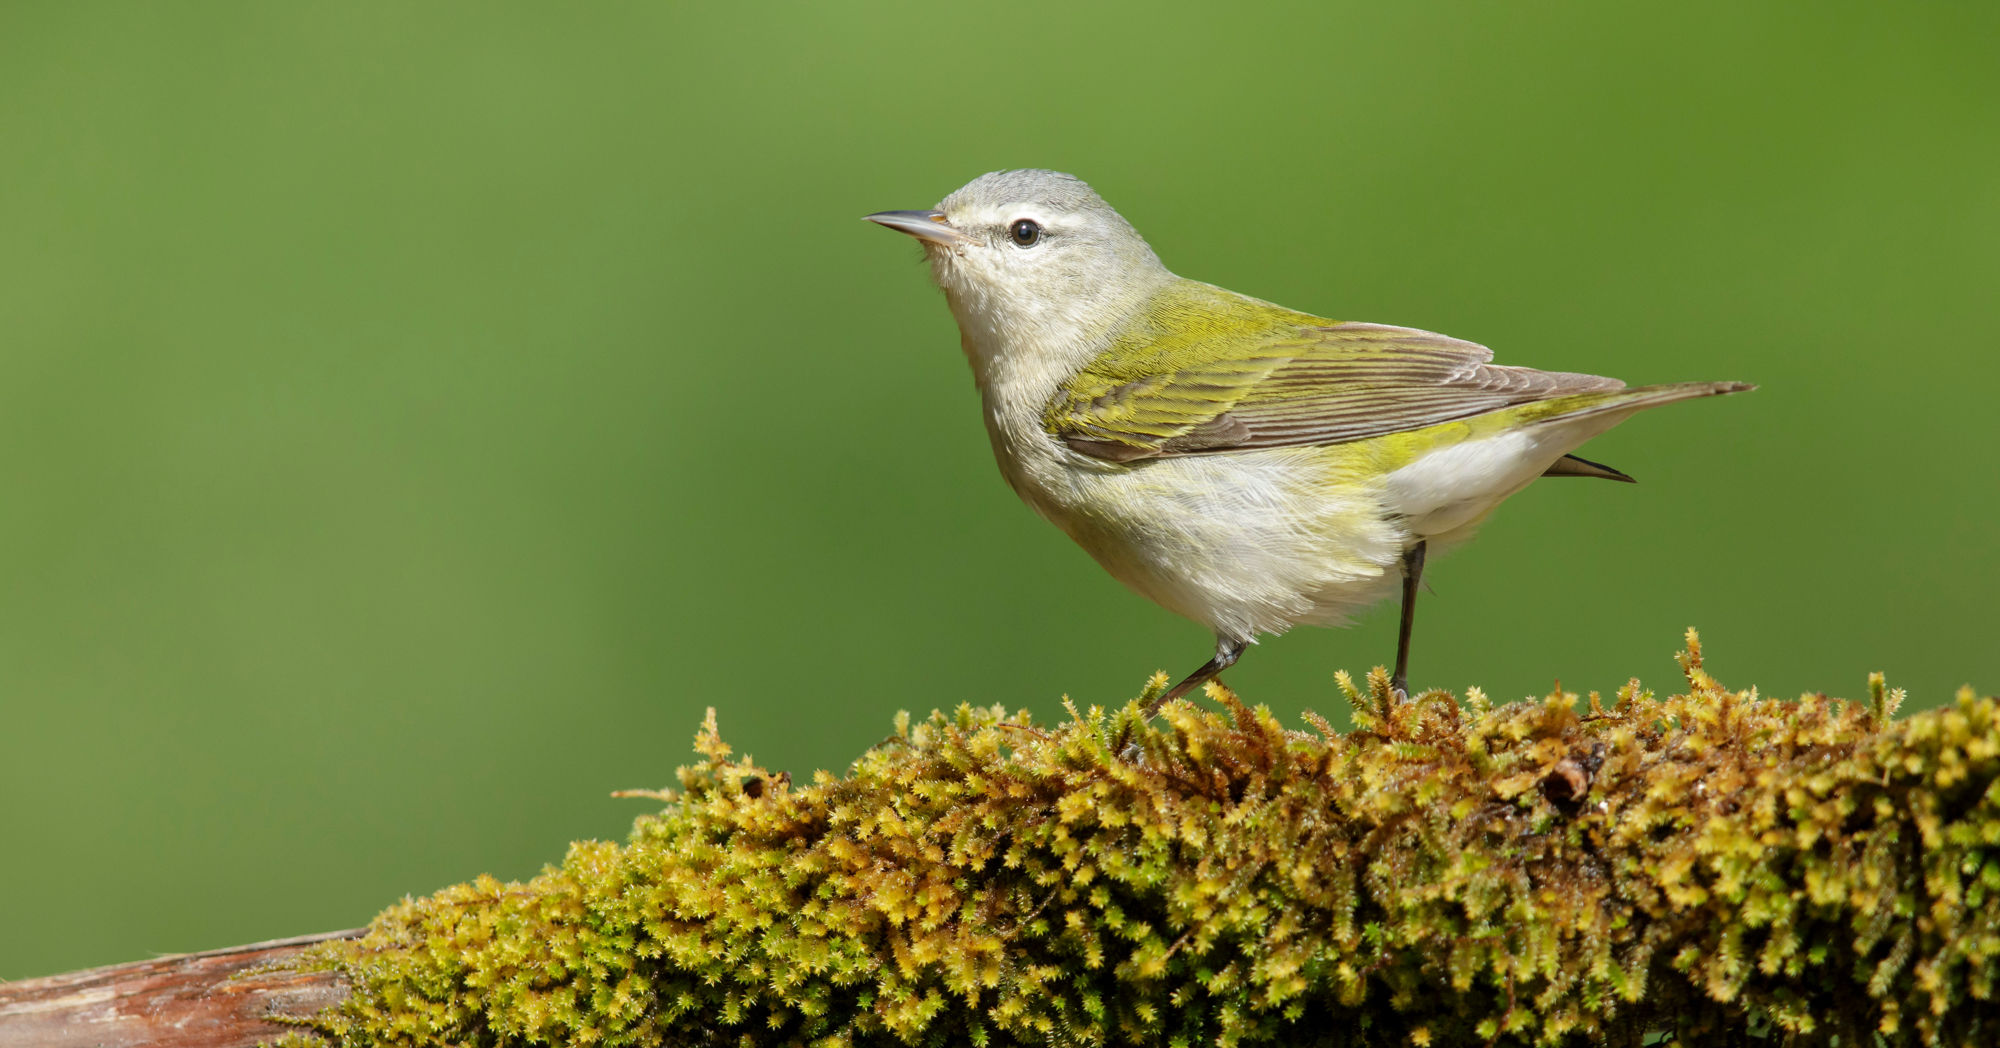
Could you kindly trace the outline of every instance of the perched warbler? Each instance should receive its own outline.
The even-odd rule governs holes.
[[[878,212],[866,219],[918,238],[959,326],[1001,472],[1020,497],[1139,594],[1214,631],[1216,655],[1149,706],[1148,713],[1221,673],[1258,637],[1302,624],[1337,625],[1401,587],[1403,604],[1394,686],[1405,691],[1416,590],[1428,551],[1464,540],[1505,499],[1541,476],[1632,478],[1569,452],[1641,410],[1681,400],[1752,389],[1734,381],[1628,387],[1613,378],[1494,365],[1484,346],[1416,329],[1324,319],[1172,274],[1130,224],[1078,178],[1044,169],[985,174],[949,195],[934,210]]]

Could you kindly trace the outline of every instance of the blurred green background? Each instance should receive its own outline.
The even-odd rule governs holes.
[[[1086,177],[1184,274],[1334,317],[1414,325],[1488,343],[1504,362],[1655,380],[1746,379],[1761,392],[1648,414],[1584,449],[1643,482],[1540,484],[1507,505],[1476,544],[1433,564],[1416,650],[1416,681],[1516,698],[1550,685],[1612,690],[1632,674],[1668,688],[1683,627],[1699,625],[1723,681],[1855,696],[1875,668],[1931,706],[1963,682],[1999,687],[1995,328],[2000,301],[2000,9],[1993,4],[1572,3],[1016,4],[10,4],[0,9],[0,953],[0,978],[361,924],[384,903],[483,872],[525,877],[579,836],[620,836],[642,805],[606,793],[669,782],[707,705],[739,748],[796,773],[843,766],[905,709],[997,701],[1056,717],[1060,702],[1121,703],[1158,667],[1182,674],[1209,654],[1206,634],[1127,593],[1015,500],[994,471],[954,327],[911,242],[857,220],[876,209],[924,207],[986,170],[1047,165]],[[1253,649],[1230,682],[1284,713],[1340,710],[1330,674],[1390,659],[1395,615],[1385,608],[1351,631],[1303,631]]]

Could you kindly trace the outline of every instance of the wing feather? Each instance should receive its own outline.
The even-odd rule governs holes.
[[[1433,425],[1533,401],[1624,388],[1615,378],[1493,365],[1487,347],[1435,333],[1387,325],[1331,322],[1239,298],[1224,305],[1221,318],[1195,324],[1196,338],[1168,338],[1141,332],[1143,344],[1114,346],[1106,364],[1086,369],[1057,392],[1044,418],[1050,433],[1081,452],[1112,460],[1349,442]],[[1174,321],[1187,322],[1190,312],[1184,304],[1173,311]]]

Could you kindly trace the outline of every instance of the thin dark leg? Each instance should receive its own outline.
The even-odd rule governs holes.
[[[1407,697],[1407,670],[1416,599],[1425,560],[1426,542],[1420,540],[1403,556],[1404,570],[1403,595],[1397,655],[1391,689]]]
[[[1236,641],[1219,641],[1217,654],[1193,673],[1147,705],[1143,711],[1143,717],[1150,718],[1166,703],[1182,696],[1212,679],[1237,661],[1247,645]]]

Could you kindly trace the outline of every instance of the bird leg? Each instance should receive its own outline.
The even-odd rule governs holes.
[[[1404,574],[1402,603],[1398,647],[1394,674],[1392,680],[1392,691],[1407,698],[1407,669],[1416,598],[1424,566],[1427,542],[1420,540],[1403,555]]]
[[[1165,693],[1151,701],[1142,711],[1142,717],[1149,719],[1166,703],[1181,697],[1190,691],[1214,678],[1236,662],[1247,646],[1243,641],[1219,640],[1216,655],[1186,678]]]

